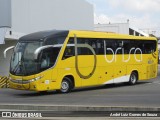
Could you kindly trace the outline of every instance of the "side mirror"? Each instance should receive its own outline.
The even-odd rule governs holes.
[[[13,49],[15,46],[11,46],[7,48],[6,48],[3,53],[4,54],[4,58],[6,58],[6,52],[9,50]]]
[[[45,49],[50,48],[59,47],[63,45],[61,44],[57,45],[50,45],[42,46],[36,49],[34,53],[34,59],[36,60],[37,59],[40,52]]]

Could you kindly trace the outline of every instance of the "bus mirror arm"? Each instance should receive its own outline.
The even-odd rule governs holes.
[[[8,51],[14,48],[16,46],[11,46],[7,48],[6,48],[3,53],[4,54],[4,58],[6,58],[6,55],[7,51]]]
[[[45,45],[47,46],[42,46],[36,49],[34,53],[34,59],[36,60],[37,59],[40,52],[45,49],[55,47],[54,45]]]

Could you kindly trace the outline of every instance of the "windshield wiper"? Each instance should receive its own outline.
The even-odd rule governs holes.
[[[12,70],[15,74],[19,66],[22,66],[20,65],[21,61],[18,61],[17,66],[16,64],[15,68]]]
[[[22,66],[25,68],[21,70],[25,72],[22,74],[27,75],[26,68],[24,61],[23,55],[24,56],[23,54],[21,58]]]

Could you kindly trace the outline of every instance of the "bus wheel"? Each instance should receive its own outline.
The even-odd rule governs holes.
[[[71,78],[66,77],[64,77],[63,82],[62,80],[60,92],[62,93],[66,93],[70,92],[73,87],[72,88],[73,84],[71,80],[69,79]]]
[[[136,83],[138,79],[138,76],[136,72],[132,72],[130,76],[129,83],[131,85],[137,84]]]

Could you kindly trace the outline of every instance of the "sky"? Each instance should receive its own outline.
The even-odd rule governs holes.
[[[144,31],[148,33],[148,32],[154,34],[158,37],[160,37],[160,0],[86,0],[95,6],[94,7],[94,23],[96,24],[100,23],[101,24],[115,23],[126,23],[128,19],[129,20],[130,26],[137,28]]]

